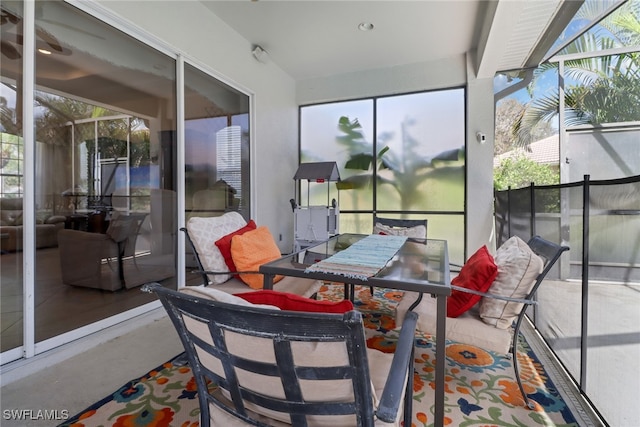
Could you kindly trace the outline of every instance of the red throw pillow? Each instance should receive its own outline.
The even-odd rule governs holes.
[[[251,219],[245,226],[221,238],[215,242],[223,257],[226,264],[231,272],[236,272],[237,270],[232,258],[231,251],[231,246],[232,238],[236,235],[241,235],[249,231],[256,229],[256,223]]]
[[[343,300],[338,302],[328,301],[319,301],[303,297],[299,295],[271,290],[260,290],[258,291],[234,294],[234,295],[254,304],[261,304],[272,305],[278,307],[282,310],[309,312],[338,313],[344,313],[353,310],[353,303],[349,300]]]
[[[451,280],[452,285],[482,292],[487,292],[499,272],[492,256],[485,245],[476,251],[468,260],[462,268],[458,276]],[[455,318],[461,315],[478,303],[482,297],[481,296],[461,291],[453,290],[451,295],[447,299],[447,316]]]

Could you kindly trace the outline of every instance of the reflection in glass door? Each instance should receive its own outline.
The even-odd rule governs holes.
[[[123,314],[152,301],[152,297],[140,292],[138,286],[151,280],[175,287],[175,131],[176,121],[175,60],[122,33],[66,3],[58,1],[36,1],[35,6],[35,85],[38,89],[34,95],[35,141],[22,141],[22,43],[22,2],[2,1],[2,18],[11,17],[3,28],[2,87],[2,211],[3,217],[9,210],[3,201],[10,197],[15,206],[27,195],[35,200],[34,224],[15,224],[14,230],[35,229],[34,290],[34,302],[35,330],[27,331],[27,336],[34,336],[36,354],[100,328],[96,322],[115,316],[120,322],[132,314]],[[25,284],[22,272],[23,243],[21,235],[10,248],[2,219],[2,354],[23,344],[22,295]],[[35,157],[35,194],[24,194],[23,160],[24,144],[30,144]],[[14,209],[16,220],[22,220],[21,207]]]
[[[36,55],[36,82],[39,89],[35,107],[37,112],[36,135],[39,158],[43,159],[36,181],[37,200],[63,200],[51,205],[52,214],[63,219],[62,224],[56,225],[57,241],[37,247],[35,289],[36,307],[36,344],[150,302],[152,298],[139,291],[139,286],[151,280],[175,285],[175,192],[165,184],[174,182],[174,141],[165,135],[175,135],[175,61],[65,3],[59,2],[38,2],[36,25],[57,39],[63,51]],[[51,79],[51,70],[70,73],[81,78]]]
[[[250,216],[249,157],[249,97],[193,67],[185,63],[185,121],[186,213],[187,219],[193,216],[218,216],[229,210],[240,211],[246,219]]]
[[[6,38],[4,27],[10,26],[15,34],[22,34],[23,23],[22,18],[23,5],[21,1],[3,1],[1,5],[3,18],[7,17],[7,24],[3,25],[2,55],[0,59],[0,186],[0,254],[0,323],[1,327],[0,342],[0,351],[4,353],[12,349],[19,355],[19,347],[23,345],[23,276],[22,266],[23,228],[22,224],[24,187],[24,142],[23,137],[21,93],[22,75],[21,46],[12,40]]]

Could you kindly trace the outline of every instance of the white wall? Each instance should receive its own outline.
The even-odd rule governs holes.
[[[151,36],[174,52],[182,54],[186,61],[191,62],[236,88],[254,96],[252,146],[252,197],[253,217],[259,225],[267,225],[277,239],[281,233],[284,240],[279,243],[282,250],[290,250],[293,242],[293,217],[288,200],[293,196],[293,176],[297,167],[298,111],[295,99],[295,87],[294,80],[271,62],[264,64],[257,62],[251,54],[251,42],[241,37],[199,2],[193,1],[123,1],[101,0],[99,12],[113,13],[115,18],[127,21],[139,28],[141,37]]]
[[[296,86],[296,102],[301,105],[328,101],[363,98],[373,96],[397,94],[443,88],[458,87],[466,84],[466,64],[464,54],[435,62],[426,62],[386,68],[369,70],[365,72],[351,73],[322,78],[318,78],[299,81]]]
[[[479,247],[486,244],[491,252],[495,249],[495,223],[493,217],[493,165],[495,128],[494,121],[494,102],[493,79],[476,79],[474,73],[474,67],[469,59],[467,67],[468,73],[467,98],[467,194],[466,199],[467,221],[467,256],[471,256]],[[480,144],[475,136],[478,131],[486,135],[486,142]]]

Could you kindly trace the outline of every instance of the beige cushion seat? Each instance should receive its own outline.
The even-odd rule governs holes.
[[[327,344],[334,347],[321,348],[324,344],[320,345],[316,343],[301,343],[297,350],[304,358],[306,365],[338,366],[350,364],[345,349],[341,343]],[[239,297],[227,293],[235,286],[243,286],[242,292],[254,290],[241,283],[238,285],[213,287],[195,286],[190,286],[179,289],[182,293],[215,301],[245,306],[250,306],[280,310],[276,306],[253,304]],[[378,350],[366,348],[374,405],[378,404],[378,399],[382,394],[393,359],[393,353],[384,353]],[[241,357],[272,362],[273,356],[269,348],[271,340],[239,335],[236,347],[235,354]],[[349,385],[337,383],[328,394],[324,394],[321,387],[310,387],[306,397],[310,400],[323,400],[343,393],[350,394],[351,390]],[[212,425],[227,426],[240,426],[249,425],[231,416],[213,406],[211,417]],[[265,378],[256,376],[247,376],[245,386],[250,387],[262,388],[268,394],[270,390],[282,388],[279,379],[275,382],[265,384]],[[291,426],[284,418],[277,422],[281,416],[265,410],[254,405],[254,414],[274,426]],[[330,427],[343,424],[335,422],[340,420],[335,418],[325,423],[320,421],[309,424],[315,426],[326,426]],[[393,423],[387,423],[377,420],[376,426],[393,426],[399,424]],[[202,333],[203,339],[208,333],[204,329]],[[402,419],[402,410],[398,415],[398,420]],[[199,328],[197,324],[193,323],[192,327]],[[266,418],[265,413],[274,418]],[[225,399],[230,397],[225,393]]]
[[[510,354],[518,386],[526,406],[532,409],[536,406],[530,401],[525,391],[519,374],[517,352],[517,337],[528,306],[536,303],[534,297],[537,290],[552,267],[568,247],[556,244],[538,236],[534,236],[526,243],[517,236],[513,236],[497,249],[494,267],[497,267],[497,275],[493,276],[487,292],[473,289],[474,282],[478,284],[480,270],[469,274],[469,261],[463,266],[459,275],[452,282],[452,297],[447,299],[447,313],[458,317],[446,317],[446,338],[503,354]],[[415,309],[420,315],[418,329],[433,334],[436,330],[436,305],[432,298],[426,297]],[[397,309],[399,320],[403,318],[414,299],[409,300],[410,295],[405,294]],[[455,310],[458,293],[474,296],[462,310]],[[456,280],[463,277],[476,280]],[[487,286],[491,280],[486,280],[482,284]]]
[[[513,339],[512,325],[524,304],[482,296],[479,303],[458,317],[447,317],[446,326],[446,339],[465,343],[504,354],[509,352]],[[530,292],[543,268],[543,260],[533,252],[526,242],[515,236],[506,241],[496,252],[495,261],[498,268],[498,274],[488,290],[488,294],[510,298],[525,298]],[[419,316],[418,329],[428,333],[436,333],[436,300],[427,295],[415,309]],[[408,308],[417,299],[417,293],[404,295],[397,309],[398,321],[401,321]]]
[[[285,277],[273,285],[273,290],[278,291],[291,293],[307,297],[310,297],[320,290],[322,283],[315,280],[290,277]],[[254,289],[250,288],[247,284],[234,277],[220,284],[212,284],[208,286],[209,288],[219,290],[228,294],[234,294],[254,291]]]
[[[509,329],[499,329],[480,320],[478,304],[464,314],[456,318],[446,317],[446,339],[465,343],[489,350],[496,351],[502,354],[508,353],[511,345],[512,333]],[[436,329],[437,311],[436,299],[427,294],[423,296],[421,303],[413,310],[419,315],[418,322],[418,329],[424,333],[435,334]],[[396,309],[396,324],[401,324],[409,307],[418,297],[418,293],[406,291]]]

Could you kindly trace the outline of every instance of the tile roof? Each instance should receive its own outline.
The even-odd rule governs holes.
[[[494,157],[494,167],[497,167],[505,158],[513,158],[520,154],[537,163],[553,165],[559,165],[559,135],[556,134],[532,143],[526,148],[518,148]]]

